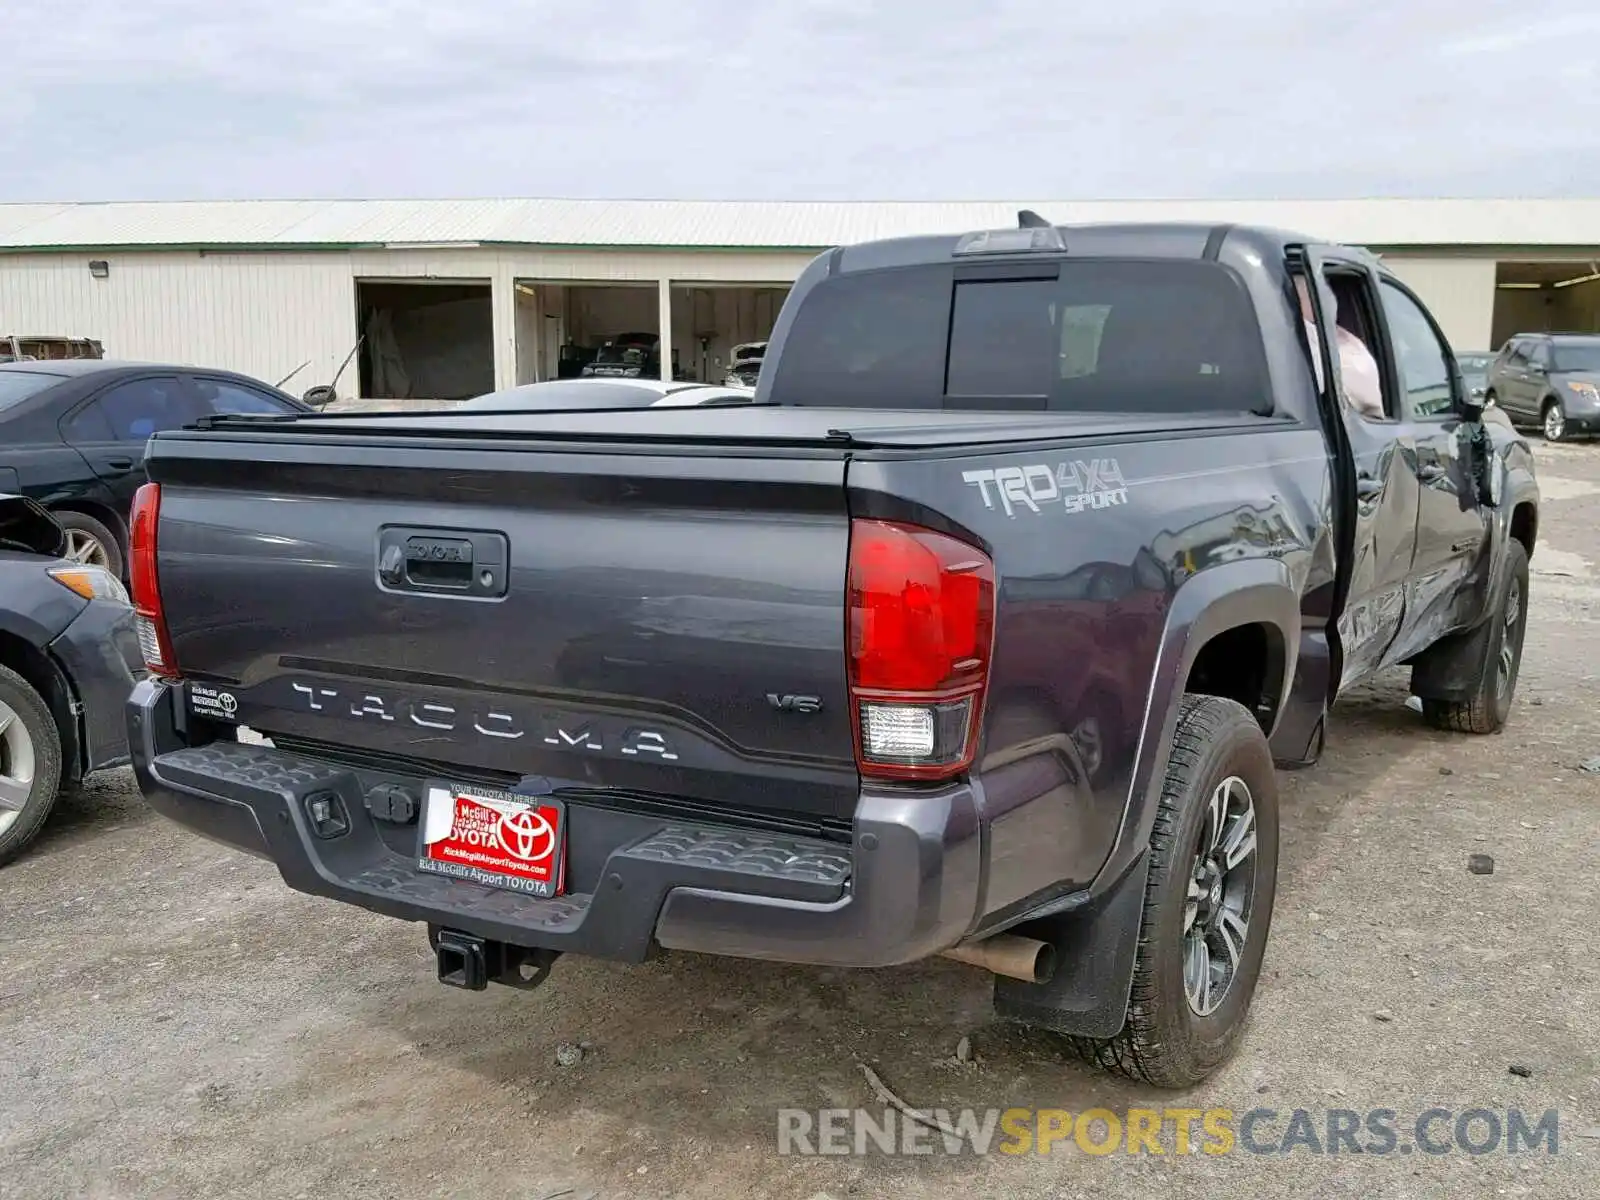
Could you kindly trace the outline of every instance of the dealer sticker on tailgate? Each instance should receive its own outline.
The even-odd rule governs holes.
[[[488,789],[465,789],[437,783],[428,786],[424,802],[418,869],[540,897],[552,897],[561,891],[565,854],[564,803],[551,796],[520,796]]]

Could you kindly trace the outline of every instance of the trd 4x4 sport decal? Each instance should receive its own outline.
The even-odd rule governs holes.
[[[1045,464],[1032,464],[963,471],[962,476],[964,483],[978,488],[987,509],[1001,507],[1008,517],[1016,517],[1018,509],[1040,514],[1045,506],[1061,504],[1069,514],[1126,504],[1129,492],[1116,458],[1097,458],[1093,460],[1064,462],[1055,467]]]

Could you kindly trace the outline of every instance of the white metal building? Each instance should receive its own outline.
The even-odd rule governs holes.
[[[366,341],[337,384],[341,396],[447,398],[554,376],[605,340],[636,331],[661,336],[663,358],[691,377],[719,379],[733,344],[766,337],[789,284],[817,251],[875,237],[1009,226],[1024,206],[1063,224],[1113,220],[1191,220],[1266,224],[1371,247],[1425,298],[1458,349],[1487,349],[1522,329],[1600,330],[1600,200],[1183,201],[963,203],[777,203],[512,199],[467,201],[272,201],[0,205],[0,333],[97,337],[109,356],[216,365],[276,382],[299,366],[291,390],[330,382],[362,336]]]

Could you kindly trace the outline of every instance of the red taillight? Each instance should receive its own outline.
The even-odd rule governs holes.
[[[946,778],[969,768],[976,752],[984,688],[987,683],[993,639],[995,573],[992,560],[980,550],[948,535],[908,524],[859,519],[852,522],[847,588],[849,669],[858,764],[862,774],[885,778]]]
[[[177,678],[180,674],[172,649],[163,610],[157,571],[157,533],[160,503],[159,484],[145,483],[136,492],[130,519],[130,551],[129,574],[131,596],[135,610],[138,638],[147,670],[154,675]]]

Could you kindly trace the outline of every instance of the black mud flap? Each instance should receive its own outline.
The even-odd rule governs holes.
[[[1487,618],[1473,628],[1446,637],[1433,644],[1412,660],[1411,692],[1424,699],[1461,703],[1472,697],[1489,666],[1495,622]]]
[[[1121,1031],[1125,1023],[1143,915],[1150,856],[1147,850],[1114,886],[1089,908],[1034,923],[1024,922],[1011,931],[1051,942],[1056,952],[1056,969],[1050,982],[1038,985],[996,975],[994,1002],[998,1016],[1038,1028],[1082,1037],[1111,1038]]]
[[[1310,767],[1320,759],[1325,741],[1328,701],[1333,689],[1333,663],[1326,629],[1311,629],[1302,632],[1293,682],[1270,740],[1270,749],[1275,765],[1283,770],[1295,770]]]

